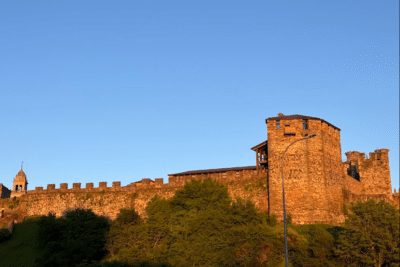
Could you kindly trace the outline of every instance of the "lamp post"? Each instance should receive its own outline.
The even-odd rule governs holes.
[[[286,149],[283,153],[281,159],[281,172],[282,186],[283,206],[283,211],[284,229],[284,233],[285,253],[285,267],[289,267],[288,258],[288,252],[287,233],[286,213],[285,204],[285,200],[284,181],[284,170],[283,166],[285,154],[290,147],[297,142],[314,137],[318,134],[315,133],[308,133],[310,134],[306,134],[304,138],[299,139],[291,143]]]

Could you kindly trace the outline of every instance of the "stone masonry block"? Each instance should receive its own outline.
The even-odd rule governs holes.
[[[176,179],[175,176],[169,176],[168,179],[169,184],[170,183],[174,183]]]
[[[135,188],[137,187],[136,183],[131,183],[126,186],[126,187]]]
[[[60,185],[60,189],[68,189],[68,183],[61,183]]]
[[[43,187],[35,187],[35,191],[42,191],[43,189]]]
[[[113,188],[117,188],[121,187],[121,182],[119,181],[114,181],[113,183],[112,181],[112,186]]]
[[[54,190],[55,188],[55,184],[48,184],[47,186],[47,190]]]
[[[81,183],[73,183],[73,189],[80,189],[81,187]]]
[[[142,184],[145,185],[150,185],[150,179],[148,178],[143,178],[142,180]]]
[[[94,184],[92,183],[86,183],[86,189],[93,189],[94,188]]]
[[[107,188],[107,182],[99,182],[99,188]]]
[[[156,178],[155,180],[155,184],[158,185],[162,185],[163,183],[163,178]]]

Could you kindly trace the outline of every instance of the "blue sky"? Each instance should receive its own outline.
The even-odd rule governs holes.
[[[55,1],[0,1],[0,182],[9,187],[23,160],[30,188],[50,184],[71,183],[105,182],[121,181],[123,185],[145,178],[163,178],[167,182],[167,174],[191,170],[255,165],[255,156],[249,148],[267,139],[265,118],[280,114],[300,114],[322,118],[341,129],[342,152],[350,151],[371,152],[378,148],[389,148],[392,187],[399,188],[399,2],[394,0],[378,1],[354,1]]]

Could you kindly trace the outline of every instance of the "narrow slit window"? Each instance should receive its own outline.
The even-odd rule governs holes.
[[[278,119],[276,122],[276,129],[280,129],[280,122]]]
[[[303,129],[308,129],[308,121],[307,120],[303,120]]]

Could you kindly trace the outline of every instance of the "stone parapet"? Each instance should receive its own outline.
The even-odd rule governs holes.
[[[48,192],[50,190],[55,190],[55,184],[48,184],[47,187]]]
[[[81,183],[73,183],[73,189],[81,189]]]
[[[10,219],[15,215],[18,221],[23,219],[23,217],[17,217],[16,211],[25,216],[46,215],[50,213],[60,216],[67,210],[78,208],[92,209],[96,214],[106,216],[112,219],[116,218],[120,209],[134,208],[141,216],[146,216],[146,208],[147,204],[153,197],[157,195],[162,198],[168,199],[174,195],[175,191],[183,187],[183,185],[176,185],[169,183],[163,185],[163,179],[158,178],[153,182],[146,179],[126,186],[116,187],[121,182],[114,182],[112,187],[81,188],[79,189],[73,187],[68,189],[54,188],[51,190],[44,190],[38,187],[21,196],[16,202],[11,199],[4,199],[0,200],[0,211],[4,209],[4,217]],[[267,211],[268,196],[266,182],[266,176],[262,177],[254,177],[244,180],[227,184],[229,193],[234,200],[238,197],[253,200],[257,207],[263,211]]]
[[[366,158],[365,153],[361,153],[357,151],[345,152],[347,158],[345,165],[344,176],[354,176],[355,173],[360,180],[362,189],[362,194],[367,194],[376,195],[385,194],[390,199],[392,192],[389,162],[388,149],[379,149],[369,153],[369,158]],[[351,183],[346,184],[347,189],[351,191],[353,190],[350,185]]]
[[[112,187],[115,188],[120,188],[121,186],[121,182],[117,181],[118,182],[115,181],[113,182],[112,183]]]
[[[61,183],[60,185],[60,189],[65,190],[69,189],[68,188],[68,183]]]
[[[0,182],[0,199],[10,198],[11,194],[11,190],[6,187],[2,184]]]

